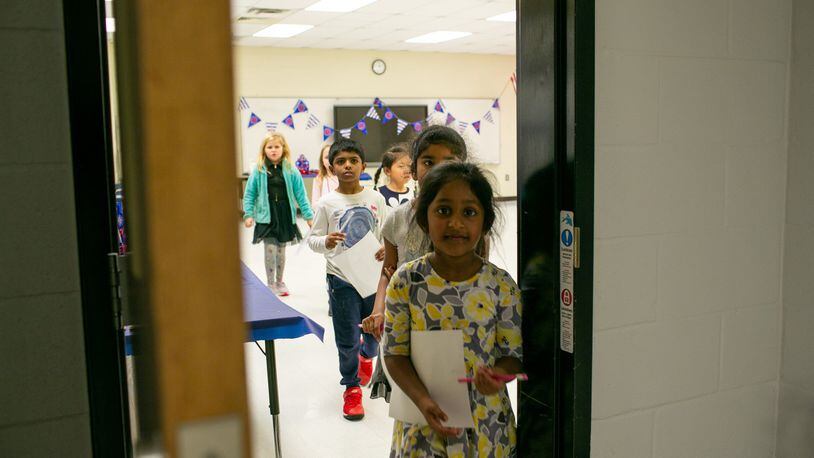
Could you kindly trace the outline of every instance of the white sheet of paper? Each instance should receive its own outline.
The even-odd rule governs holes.
[[[474,428],[467,384],[458,382],[457,378],[466,376],[465,362],[463,350],[463,338],[461,330],[412,331],[410,344],[411,360],[419,377],[424,384],[432,398],[447,415],[448,420],[444,425],[448,427],[465,428]],[[426,420],[412,401],[387,374],[391,382],[392,391],[390,401],[389,416],[408,423],[427,425]]]
[[[376,293],[381,273],[382,262],[375,260],[375,254],[381,246],[381,244],[371,231],[368,234],[350,248],[339,254],[331,258],[332,262],[341,270],[343,274],[355,288],[362,298],[365,298]]]

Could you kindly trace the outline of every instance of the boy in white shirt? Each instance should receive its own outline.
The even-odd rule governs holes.
[[[359,182],[360,176],[365,167],[364,151],[359,143],[348,139],[339,139],[331,147],[329,154],[330,165],[339,182],[338,188],[320,199],[315,209],[313,228],[306,241],[312,250],[325,255],[327,262],[327,278],[329,289],[329,299],[340,365],[341,385],[345,386],[343,414],[346,419],[356,421],[364,417],[360,384],[365,386],[369,382],[372,371],[372,358],[377,355],[378,343],[372,335],[364,334],[360,345],[360,322],[372,312],[375,294],[363,298],[350,283],[348,278],[331,259],[353,246],[371,231],[381,241],[380,229],[384,219],[386,206],[383,196],[379,193],[362,187]]]

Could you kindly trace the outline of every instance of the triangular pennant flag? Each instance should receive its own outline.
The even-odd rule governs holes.
[[[340,131],[340,135],[345,138],[349,138],[348,139],[352,136],[351,135],[352,128],[348,128],[344,129],[341,129]]]
[[[380,98],[376,97],[374,100],[373,104],[377,107],[380,108],[383,106],[383,103]]]
[[[417,132],[417,133],[422,131],[424,127],[423,124],[423,122],[419,121],[412,123],[412,126],[415,132]]]
[[[366,115],[366,117],[374,119],[379,120],[381,119],[379,115],[376,110],[375,106],[371,106]]]
[[[435,105],[434,111],[444,113],[445,111],[442,103],[441,100],[438,100]]]
[[[386,110],[383,115],[382,118],[382,124],[385,124],[390,121],[396,118],[395,114],[390,108],[386,108]]]
[[[334,131],[332,127],[325,125],[323,127],[323,141],[326,141],[329,137],[333,135]]]
[[[397,123],[397,135],[400,135],[405,128],[406,128],[409,123],[408,122],[398,118]]]
[[[310,114],[307,123],[306,129],[310,129],[316,127],[320,122],[319,118],[312,114]]]
[[[278,124],[279,123],[273,122],[266,122],[265,124],[267,131],[272,132],[276,131]]]
[[[294,122],[292,114],[289,114],[282,122],[288,126],[292,129],[295,129]]]
[[[492,116],[491,111],[487,111],[484,115],[483,118],[487,120],[489,123],[494,124],[494,121]]]
[[[367,134],[366,122],[365,122],[363,118],[356,123],[355,128],[360,131],[365,135]]]
[[[500,108],[499,99],[495,99],[492,105],[492,108],[497,109],[499,110]]]
[[[478,121],[476,121],[471,124],[472,126],[478,134],[480,134],[480,130],[481,122],[479,119]]]
[[[447,116],[445,124],[448,125],[454,122],[455,121],[455,117],[450,113],[447,113]]]
[[[296,113],[307,112],[308,110],[307,106],[305,104],[302,100],[298,100],[296,104],[294,109],[294,113]]]
[[[240,97],[239,104],[239,110],[242,111],[248,109],[249,109],[249,105],[245,97]]]
[[[249,119],[248,128],[250,128],[257,124],[261,122],[261,120],[256,114],[252,112]]]
[[[459,133],[463,133],[465,131],[469,124],[467,122],[459,121],[458,124],[458,131]]]

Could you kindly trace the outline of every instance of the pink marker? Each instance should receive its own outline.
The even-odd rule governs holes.
[[[523,381],[528,381],[528,376],[524,373],[520,373],[516,374],[505,374],[507,375],[499,374],[493,374],[492,378],[496,380],[506,382],[510,382],[515,379]],[[457,379],[459,383],[468,383],[474,381],[474,377],[462,377]]]

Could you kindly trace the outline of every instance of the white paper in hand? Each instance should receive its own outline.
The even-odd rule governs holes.
[[[461,329],[437,331],[412,331],[410,343],[411,360],[419,377],[424,384],[432,398],[447,416],[449,420],[443,426],[458,428],[474,428],[467,384],[458,382],[458,378],[466,375],[463,347],[463,338]],[[409,397],[395,383],[391,383],[392,391],[390,401],[389,416],[408,423],[427,425],[427,421]]]
[[[363,299],[376,293],[381,274],[382,262],[375,259],[376,252],[380,249],[381,245],[372,232],[368,232],[364,237],[351,247],[330,259],[336,265]]]

